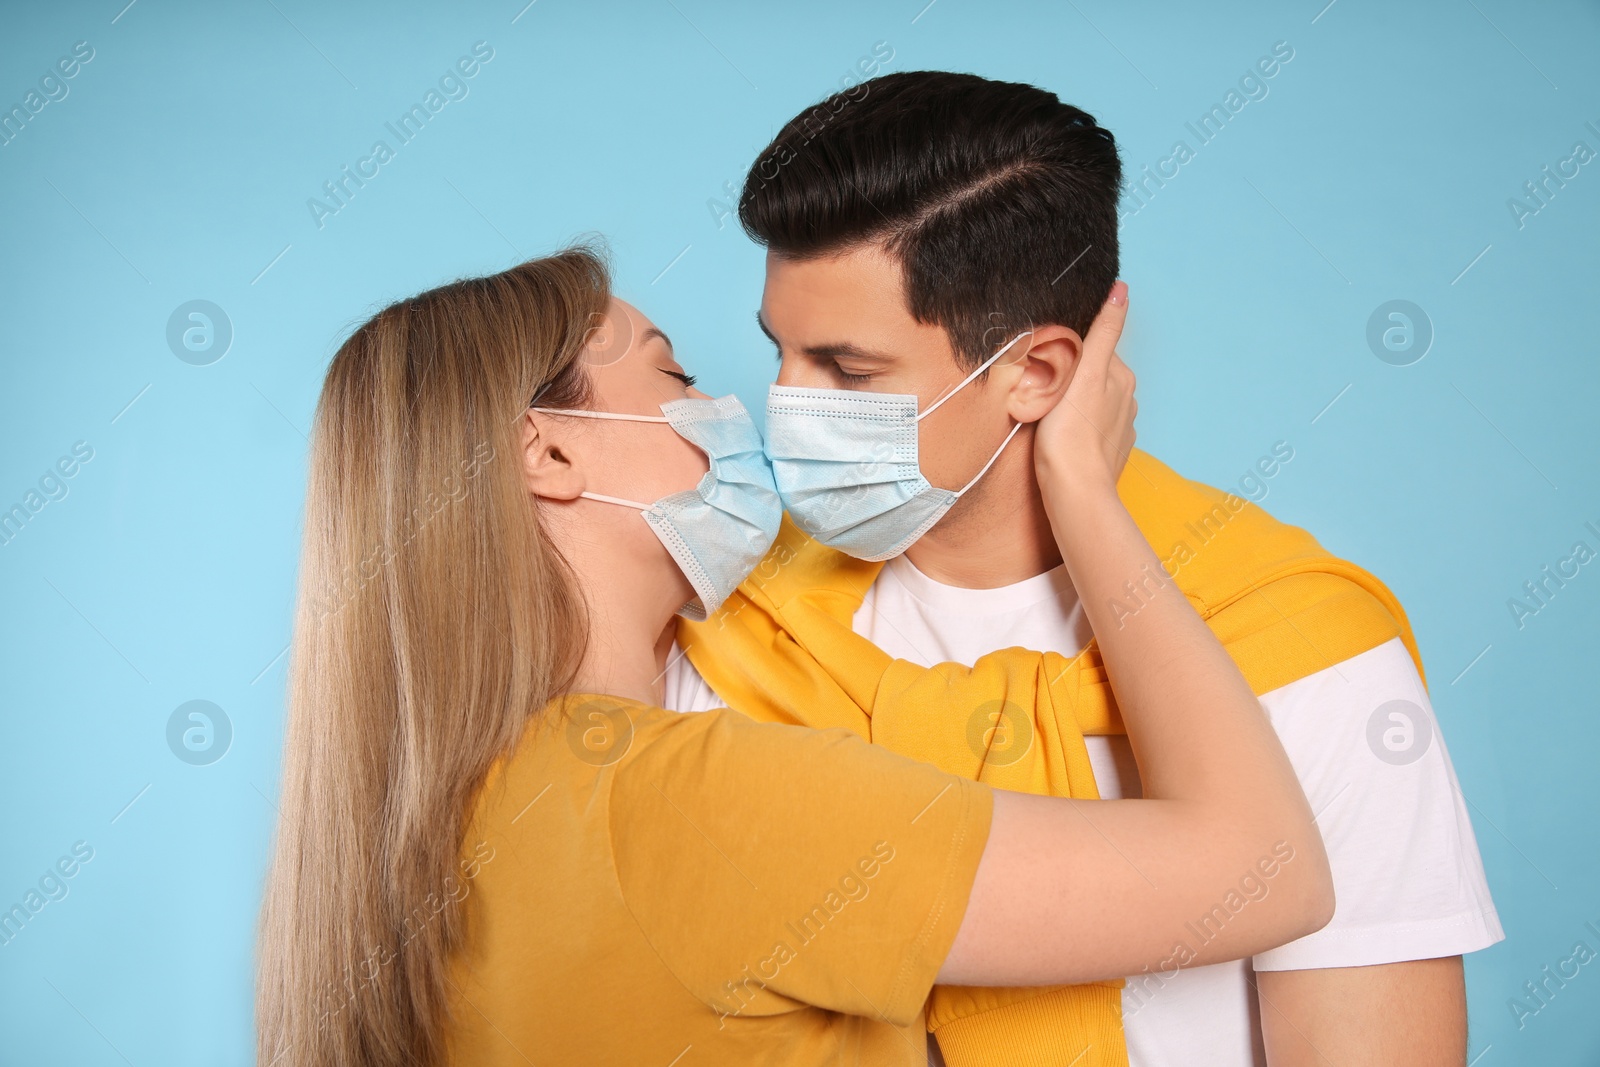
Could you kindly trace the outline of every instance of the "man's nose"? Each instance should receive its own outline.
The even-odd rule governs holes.
[[[787,387],[816,388],[830,388],[834,385],[824,368],[814,361],[787,355],[781,358],[776,384]]]

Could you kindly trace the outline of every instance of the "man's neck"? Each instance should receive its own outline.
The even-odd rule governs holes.
[[[979,482],[904,554],[915,567],[934,581],[961,588],[999,588],[1048,572],[1062,561],[1034,475],[1031,432],[1023,431],[1011,444]]]

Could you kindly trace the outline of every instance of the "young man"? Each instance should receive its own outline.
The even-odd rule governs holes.
[[[1034,475],[1030,427],[1065,391],[1088,327],[1118,274],[1117,206],[1122,175],[1114,138],[1089,115],[1034,87],[941,72],[907,72],[870,80],[795,117],[751,169],[740,202],[741,223],[769,252],[760,322],[782,362],[769,407],[769,446],[793,527],[723,617],[681,633],[695,666],[678,656],[667,674],[667,702],[683,711],[766,701],[783,689],[800,694],[774,712],[818,725],[851,724],[891,747],[978,755],[986,781],[1026,754],[1037,790],[1057,789],[1083,751],[1094,781],[1077,774],[1072,795],[1139,796],[1143,787],[1114,715],[1059,708],[1094,686],[1092,636],[1054,545]],[[1403,613],[1381,584],[1243,501],[1187,482],[1136,451],[1120,488],[1145,500],[1141,525],[1164,560],[1163,574],[1130,576],[1127,613],[1168,580],[1180,586],[1225,637],[1283,741],[1319,821],[1336,880],[1337,914],[1323,931],[1240,964],[1185,968],[1179,951],[1168,968],[1128,977],[1120,995],[1128,1062],[1138,1066],[1465,1062],[1466,1017],[1461,955],[1502,939],[1469,820],[1429,703]],[[879,674],[862,675],[859,649],[815,630],[829,613],[886,654],[872,666],[911,694],[913,665],[977,664],[1014,645],[1063,655],[1062,673],[975,709],[972,721],[904,725],[884,709]],[[992,1062],[970,1025],[939,1029],[939,1018],[988,1013],[1013,1036],[1040,1024],[1024,995],[929,1014],[951,1064]],[[1198,940],[1271,883],[1246,871],[1240,889],[1174,940]],[[783,614],[797,583],[828,587],[817,603]],[[810,712],[834,696],[865,711],[859,720]],[[1093,996],[1033,1009],[1070,1021]],[[1266,478],[1294,456],[1282,442],[1258,463]],[[1055,704],[1034,718],[1012,698]],[[1070,668],[1078,686],[1064,698],[1054,687]]]

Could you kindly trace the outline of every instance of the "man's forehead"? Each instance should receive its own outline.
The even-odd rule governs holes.
[[[858,252],[802,259],[769,255],[760,319],[765,331],[790,342],[789,334],[804,334],[791,339],[795,343],[828,343],[863,340],[858,334],[894,330],[912,330],[920,325],[912,317],[904,295],[899,266],[879,253]]]

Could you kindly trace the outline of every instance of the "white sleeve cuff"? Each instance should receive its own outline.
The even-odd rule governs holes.
[[[1328,929],[1253,957],[1252,966],[1257,971],[1305,970],[1378,965],[1461,955],[1476,951],[1503,940],[1505,936],[1493,907],[1487,910],[1392,925]]]

